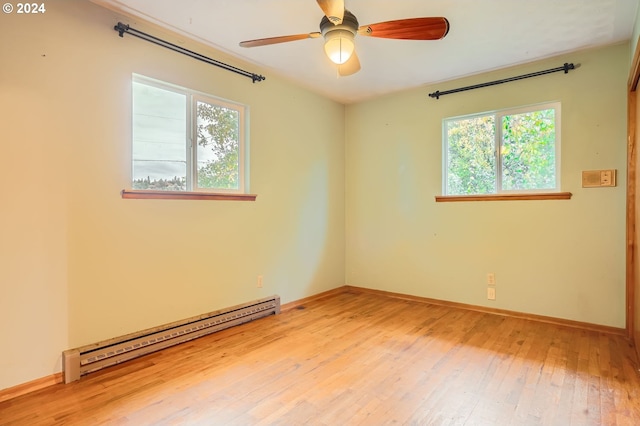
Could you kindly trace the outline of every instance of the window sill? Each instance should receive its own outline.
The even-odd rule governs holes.
[[[161,191],[147,190],[122,190],[121,194],[123,199],[162,199],[185,200],[221,200],[244,201],[256,201],[257,194],[214,193],[202,192]]]
[[[435,196],[435,202],[449,202],[472,201],[490,201],[531,200],[566,200],[571,199],[573,193],[567,192],[555,192],[553,193],[518,194],[501,194],[479,195],[464,195],[442,196]]]

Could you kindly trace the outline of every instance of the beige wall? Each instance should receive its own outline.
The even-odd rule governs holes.
[[[624,323],[625,83],[629,65],[629,45],[621,45],[414,90],[346,107],[291,85],[254,66],[240,63],[193,43],[186,46],[268,77],[259,84],[131,37],[119,38],[112,28],[119,19],[174,41],[180,40],[86,2],[54,2],[44,15],[15,19],[15,15],[1,17],[0,128],[0,328],[4,341],[0,357],[0,389],[59,372],[62,350],[276,293],[286,302],[346,284],[621,327]],[[122,200],[119,193],[130,180],[130,79],[133,72],[249,104],[251,119],[251,192],[259,194],[256,202]],[[545,201],[435,204],[433,197],[441,192],[441,121],[444,117],[560,99],[563,110],[562,153],[563,189],[575,193],[571,201]],[[567,60],[584,66],[568,75],[557,74],[444,97],[436,102],[427,93],[557,66]],[[619,182],[614,189],[581,189],[580,170],[617,167]],[[486,272],[496,273],[497,301],[486,301]],[[264,289],[256,289],[256,275],[264,275]]]
[[[625,44],[598,50],[565,55],[555,59],[409,91],[346,107],[347,284],[414,295],[618,327],[625,327],[625,268],[626,78],[629,67],[629,46]],[[442,118],[549,101],[562,101],[562,189],[574,193],[569,201],[530,201],[435,203],[434,196],[441,194],[442,152]],[[559,73],[446,96],[437,101],[427,96],[432,91],[450,89],[561,66],[565,62],[581,63],[582,67],[566,75]],[[581,189],[581,170],[618,168],[618,186],[614,188]],[[497,300],[488,302],[486,295],[486,275],[489,271],[496,274]]]
[[[0,356],[0,389],[59,372],[62,350],[277,293],[284,303],[344,285],[344,106],[291,85],[254,66],[240,63],[196,44],[186,46],[267,77],[261,84],[128,36],[120,38],[112,28],[122,17],[88,2],[48,2],[46,15],[22,17],[2,15],[0,54],[0,194],[0,332],[4,339]],[[119,192],[130,184],[131,74],[135,72],[247,104],[251,112],[251,192],[258,194],[257,202],[141,200],[122,200]],[[256,288],[257,275],[264,275],[264,288]],[[137,29],[159,33],[133,20]]]

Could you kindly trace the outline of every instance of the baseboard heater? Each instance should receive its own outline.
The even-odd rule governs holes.
[[[272,296],[244,304],[204,314],[194,317],[81,347],[64,351],[62,357],[65,383],[69,383],[80,379],[83,375],[181,343],[218,331],[280,312],[280,296]]]

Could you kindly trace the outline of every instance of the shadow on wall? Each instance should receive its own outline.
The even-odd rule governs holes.
[[[299,289],[300,294],[293,297],[304,297],[310,289],[324,283],[318,282],[323,264],[327,263],[330,256],[327,238],[329,231],[329,219],[330,209],[328,168],[326,162],[316,162],[307,172],[305,176],[300,176],[298,188],[304,192],[299,203],[299,209],[290,216],[291,225],[286,236],[287,241],[282,245],[283,250],[275,254],[277,258],[273,264],[277,265],[275,271],[275,277],[279,286]]]

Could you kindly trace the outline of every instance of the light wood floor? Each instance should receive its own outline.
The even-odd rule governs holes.
[[[87,376],[70,385],[58,385],[0,404],[0,424],[37,425],[150,425],[372,425],[397,424],[424,425],[640,425],[640,381],[632,347],[621,337],[493,315],[390,298],[381,295],[343,293],[325,300],[309,302],[299,308],[224,331]]]

